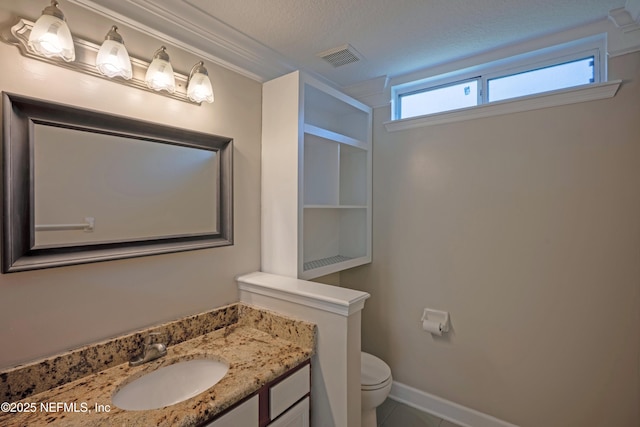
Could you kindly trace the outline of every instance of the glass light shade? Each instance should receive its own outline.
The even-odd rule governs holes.
[[[52,0],[52,5],[44,9],[42,15],[35,23],[31,31],[28,42],[28,46],[40,55],[50,58],[58,57],[67,62],[75,60],[75,52],[73,40],[69,29],[64,19],[64,15],[57,7],[57,2]]]
[[[203,65],[203,62],[199,62],[193,67],[189,77],[187,92],[187,96],[191,101],[199,103],[203,102],[214,103],[214,96],[212,86],[206,69]]]
[[[111,78],[119,76],[127,80],[131,79],[132,75],[132,68],[130,58],[121,38],[117,31],[117,27],[113,26],[111,30],[107,35],[101,47],[98,52],[96,60],[96,66],[99,72]]]
[[[163,46],[155,53],[152,61],[147,70],[145,78],[145,82],[148,87],[156,91],[165,90],[170,93],[175,92],[175,78],[173,73],[173,69],[169,60],[169,56],[165,53],[166,48]]]

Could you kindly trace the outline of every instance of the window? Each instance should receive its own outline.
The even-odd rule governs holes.
[[[401,118],[405,118],[474,106],[478,105],[480,101],[478,95],[478,79],[468,81],[458,82],[433,88],[425,89],[399,95]]]
[[[499,77],[487,79],[487,101],[492,102],[549,91],[567,88],[595,82],[594,71],[594,55],[573,61]]]
[[[403,83],[392,87],[393,120],[403,119],[455,110],[557,90],[606,81],[606,61],[601,59],[606,53],[604,36],[595,36],[586,39],[516,56],[473,68],[473,72],[462,70],[449,73],[445,76],[431,77],[420,81]]]

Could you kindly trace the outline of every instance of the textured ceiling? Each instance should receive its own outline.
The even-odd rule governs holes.
[[[342,87],[383,75],[394,76],[561,31],[606,18],[610,10],[625,6],[625,0],[349,0],[132,0],[125,1],[93,0],[77,0],[78,3],[92,3],[126,16],[130,16],[150,27],[155,27],[176,38],[183,36],[192,44],[183,30],[191,23],[201,37],[224,34],[234,35],[234,42],[245,58],[252,54],[274,64],[272,70],[261,77],[270,79],[277,70],[303,69],[319,74]],[[348,43],[364,57],[361,61],[335,68],[315,55],[321,52]],[[203,43],[197,46],[201,51],[210,48],[212,55],[216,55],[216,45]],[[185,24],[181,33],[167,24],[171,22]],[[252,70],[258,76],[261,70]]]
[[[624,0],[412,0],[279,0],[275,1],[253,0],[187,0],[193,5],[298,63],[304,68],[309,68],[342,85],[346,85],[382,75],[397,75],[433,64],[442,62],[565,29],[607,17],[609,10],[624,6]],[[365,59],[360,62],[335,69],[315,56],[320,52],[349,42]]]

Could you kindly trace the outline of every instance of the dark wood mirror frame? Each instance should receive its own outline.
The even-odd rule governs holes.
[[[95,111],[83,109],[3,92],[2,97],[3,117],[2,128],[2,184],[3,198],[2,241],[2,273],[6,273],[167,253],[233,245],[233,140],[229,138],[147,122]],[[112,242],[50,248],[34,249],[35,236],[34,225],[34,169],[33,152],[34,124],[41,124],[140,140],[215,151],[218,164],[218,228],[216,232],[178,236],[158,236],[150,239]]]

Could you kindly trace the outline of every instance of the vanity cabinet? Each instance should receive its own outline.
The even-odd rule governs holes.
[[[239,405],[232,410],[219,417],[218,419],[205,425],[205,427],[232,427],[245,426],[250,427],[252,426],[259,427],[259,395],[255,395],[247,401]]]
[[[273,422],[267,427],[309,427],[310,423],[309,418],[309,398],[307,397],[290,409],[279,418]]]
[[[220,415],[216,419],[205,424],[204,427],[309,427],[310,371],[310,363],[306,362],[265,385],[246,400]]]
[[[300,278],[306,280],[371,262],[371,163],[372,113],[369,107],[331,87],[301,72],[297,71],[263,84],[262,187],[262,271]]]

